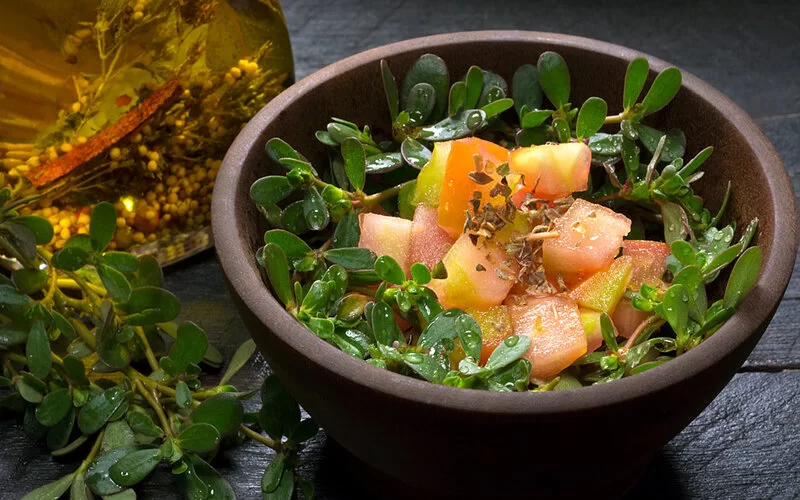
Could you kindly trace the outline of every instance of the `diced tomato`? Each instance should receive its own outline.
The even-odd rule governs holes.
[[[587,352],[593,352],[599,348],[602,345],[603,341],[600,317],[602,313],[594,310],[580,307],[581,320],[587,337]]]
[[[552,378],[581,356],[587,352],[587,338],[577,304],[569,298],[560,296],[529,297],[525,305],[509,306],[509,311],[514,333],[518,335],[528,335],[531,339],[531,346],[525,356],[532,364],[531,378],[547,380]]]
[[[633,270],[633,258],[623,255],[616,259],[608,269],[595,273],[569,292],[569,296],[581,306],[609,314],[613,311],[624,294]]]
[[[509,165],[511,170],[524,175],[524,185],[519,186],[512,199],[519,206],[524,202],[527,193],[532,193],[535,198],[552,200],[568,196],[574,192],[583,191],[587,189],[592,156],[591,151],[587,145],[581,142],[573,143],[549,144],[518,148],[511,152]]]
[[[364,213],[359,216],[360,228],[361,232],[358,246],[372,250],[378,256],[387,255],[393,258],[407,274],[410,267],[409,256],[412,222],[405,219],[371,213]]]
[[[446,169],[441,189],[438,211],[438,224],[453,237],[457,237],[462,233],[466,217],[465,213],[470,207],[470,201],[476,191],[481,193],[481,204],[490,203],[503,204],[504,200],[502,196],[490,197],[489,193],[500,179],[494,170],[495,167],[508,161],[509,151],[497,144],[473,137],[451,141]],[[485,184],[478,184],[469,177],[470,173],[476,170],[476,155],[480,156],[480,160],[487,168],[483,171],[491,177],[492,181]]]
[[[456,241],[444,257],[443,262],[447,271],[446,279],[433,280],[428,286],[436,292],[439,299],[446,307],[485,309],[502,303],[514,283],[514,280],[501,278],[496,271],[513,276],[518,270],[516,263],[508,261],[508,256],[504,250],[491,243],[481,243],[477,246],[473,244],[469,235],[463,234]]]
[[[443,258],[454,243],[454,239],[438,225],[438,214],[437,209],[420,203],[415,210],[411,230],[410,256],[409,263],[413,264],[419,262],[431,269]]]
[[[670,255],[670,247],[666,243],[654,241],[636,240],[625,240],[622,254],[631,257],[634,263],[633,271],[628,288],[638,291],[643,283],[653,286],[658,286],[661,282],[665,269],[667,257]]]
[[[431,207],[438,207],[440,202],[440,196],[449,154],[452,141],[435,142],[433,152],[430,160],[421,170],[417,177],[413,199],[414,204],[424,204]]]
[[[513,335],[511,320],[508,309],[505,305],[498,305],[489,308],[483,311],[472,309],[466,311],[477,321],[481,328],[482,344],[480,364],[484,365],[497,346],[506,338]]]
[[[627,298],[623,298],[612,313],[611,318],[619,334],[626,338],[630,337],[639,325],[649,317],[650,313],[638,310],[633,307],[631,300]]]
[[[560,234],[557,238],[548,239],[543,242],[543,265],[549,278],[554,280],[560,273],[567,284],[575,284],[596,272],[609,268],[623,243],[623,237],[630,231],[631,221],[625,216],[605,207],[577,198],[564,215],[555,220],[554,230]]]

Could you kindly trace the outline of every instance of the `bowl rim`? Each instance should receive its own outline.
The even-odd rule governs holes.
[[[791,277],[798,246],[798,208],[790,177],[773,146],[748,114],[722,93],[692,74],[682,70],[682,86],[723,111],[735,129],[744,137],[762,167],[771,196],[769,202],[775,218],[770,253],[765,255],[762,272],[756,284],[729,321],[701,345],[654,369],[607,384],[570,390],[535,393],[501,393],[460,389],[438,385],[380,369],[346,354],[314,335],[297,322],[271,294],[248,253],[249,239],[236,217],[237,206],[250,200],[236,200],[240,187],[241,167],[250,154],[265,154],[252,151],[266,125],[286,110],[297,97],[302,96],[341,74],[409,51],[426,50],[435,53],[438,47],[472,43],[513,42],[533,42],[580,49],[625,60],[646,56],[652,70],[660,71],[671,65],[660,59],[616,44],[577,36],[543,32],[511,30],[457,32],[416,38],[380,46],[351,56],[320,69],[283,91],[259,112],[238,135],[225,157],[216,179],[212,201],[212,224],[218,257],[233,293],[237,294],[246,307],[284,343],[316,365],[359,386],[411,403],[428,405],[441,409],[497,414],[541,415],[601,408],[641,397],[687,381],[731,354],[751,337],[770,317],[779,303]]]

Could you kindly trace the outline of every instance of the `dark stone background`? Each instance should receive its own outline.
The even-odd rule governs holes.
[[[626,45],[668,61],[700,77],[725,93],[751,114],[773,142],[791,174],[797,192],[800,167],[800,9],[794,1],[770,0],[755,2],[669,1],[654,2],[623,0],[608,2],[510,0],[502,3],[483,0],[367,1],[361,0],[284,0],[283,5],[292,38],[298,79],[326,65],[363,50],[402,39],[452,31],[490,29],[521,29],[569,33]],[[795,271],[785,297],[769,329],[740,372],[712,404],[657,455],[640,483],[627,495],[628,499],[671,498],[800,498],[800,344],[797,330],[800,325],[800,273]],[[184,301],[183,316],[202,325],[226,357],[248,336],[223,286],[222,273],[211,250],[167,270],[167,284]],[[0,422],[0,439],[4,449],[0,455],[0,498],[19,498],[27,492],[74,470],[75,462],[50,459],[44,447],[25,438],[20,421],[4,416]],[[307,450],[300,474],[313,480],[319,499],[341,500],[359,497],[357,481],[342,470],[340,450],[320,432]],[[234,487],[240,499],[260,498],[259,479],[272,454],[262,446],[249,443],[218,458],[216,465]],[[180,498],[170,491],[172,476],[163,470],[139,487],[139,498]],[[239,388],[255,388],[270,368],[257,356],[233,381]],[[576,452],[576,472],[598,460],[613,460],[613,452],[596,452],[588,445],[583,454]],[[599,428],[596,443],[608,442]],[[623,430],[616,439],[625,439]]]

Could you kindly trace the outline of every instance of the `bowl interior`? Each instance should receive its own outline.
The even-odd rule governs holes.
[[[624,75],[629,60],[642,54],[622,47],[576,37],[528,32],[474,32],[422,38],[374,49],[339,62],[304,79],[276,98],[250,122],[230,149],[215,187],[213,221],[219,256],[232,287],[254,314],[291,348],[304,352],[310,363],[323,364],[338,375],[408,399],[481,410],[491,400],[492,411],[548,411],[596,405],[597,401],[632,397],[701,372],[746,341],[769,320],[789,280],[797,247],[797,210],[791,184],[777,154],[752,120],[727,98],[698,79],[684,73],[684,86],[670,106],[646,119],[645,123],[660,129],[681,128],[687,136],[687,160],[709,144],[715,152],[703,167],[707,175],[696,185],[712,212],[721,204],[728,182],[733,186],[727,217],[742,226],[755,216],[760,219],[757,243],[764,252],[764,266],[757,286],[728,323],[700,347],[656,369],[603,386],[542,395],[534,405],[518,399],[526,394],[484,394],[436,386],[372,368],[342,353],[312,335],[294,321],[270,295],[259,274],[253,253],[262,243],[264,222],[247,195],[252,182],[261,176],[285,172],[264,155],[264,144],[271,137],[281,137],[317,165],[328,165],[324,148],[314,137],[315,130],[323,130],[332,116],[343,118],[385,134],[390,126],[378,62],[385,57],[398,80],[422,53],[435,53],[447,62],[452,80],[461,79],[471,64],[495,71],[509,82],[515,70],[524,63],[535,64],[541,51],[553,50],[564,56],[572,76],[571,102],[580,103],[591,95],[606,99],[610,114],[620,111]],[[646,55],[651,65],[650,80],[668,64]]]

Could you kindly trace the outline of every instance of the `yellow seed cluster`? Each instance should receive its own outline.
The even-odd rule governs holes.
[[[211,194],[225,149],[250,117],[281,90],[285,76],[262,70],[256,61],[244,58],[226,70],[217,73],[201,72],[181,81],[182,91],[162,105],[132,132],[118,139],[100,154],[81,145],[94,145],[93,138],[80,135],[81,115],[92,113],[97,102],[121,96],[91,95],[98,86],[94,77],[85,75],[75,76],[76,98],[59,112],[60,130],[57,140],[39,148],[31,144],[0,143],[0,187],[6,183],[6,177],[19,178],[65,155],[79,156],[80,150],[91,151],[89,161],[43,188],[45,196],[34,205],[22,208],[23,213],[45,217],[54,226],[54,237],[49,246],[51,250],[60,250],[70,238],[78,234],[88,234],[92,205],[84,206],[85,199],[95,200],[121,196],[113,202],[117,214],[115,234],[109,249],[126,250],[132,246],[169,238],[172,245],[164,245],[170,258],[183,249],[185,234],[210,225]],[[68,34],[61,50],[74,63],[94,36],[96,27]],[[132,0],[124,13],[125,23],[130,26],[139,21],[149,22],[155,14],[147,0]],[[158,89],[157,83],[141,84],[137,105]]]

